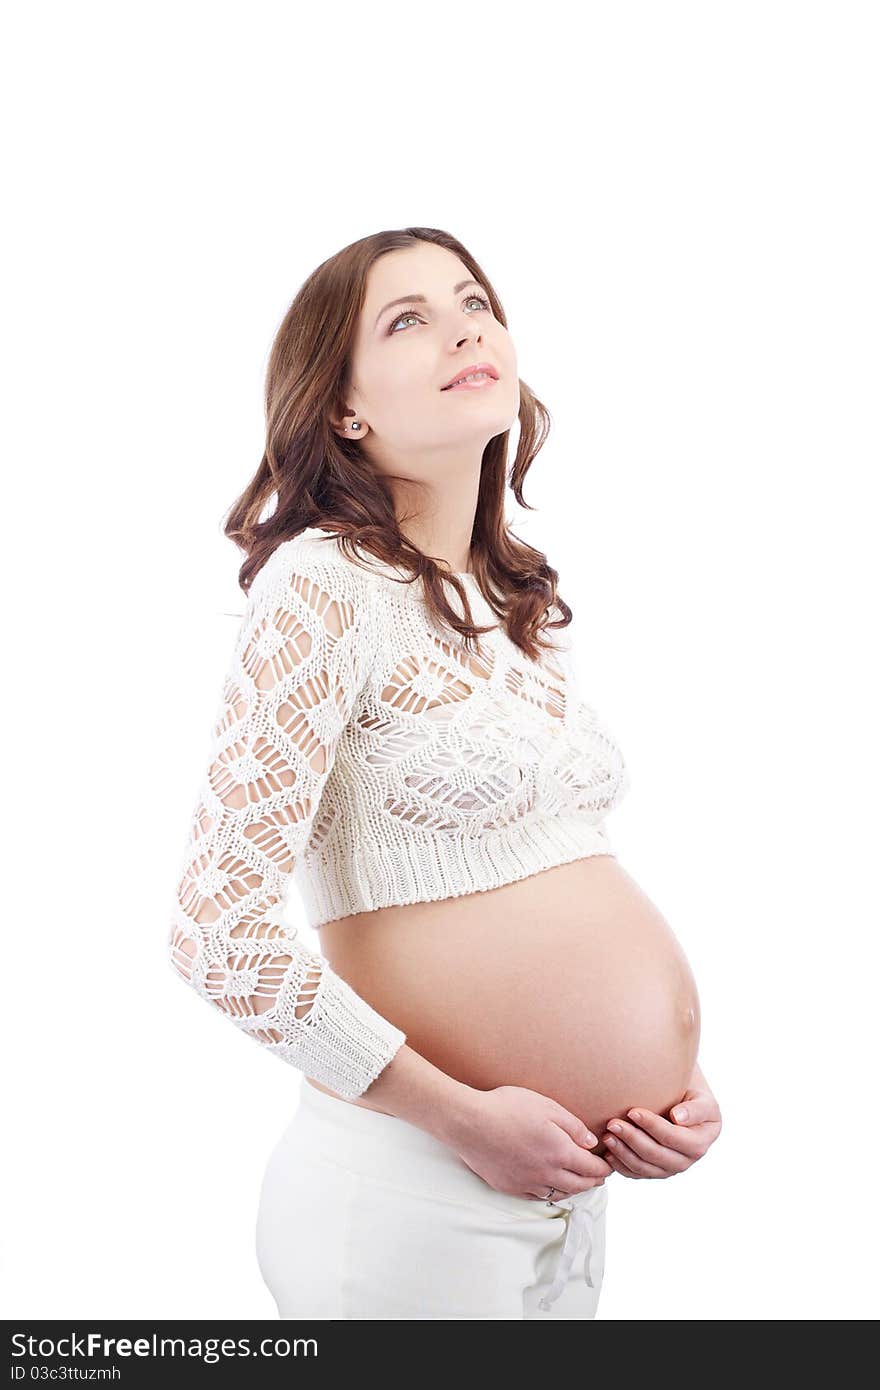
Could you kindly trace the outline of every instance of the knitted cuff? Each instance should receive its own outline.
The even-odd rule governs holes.
[[[392,1059],[406,1039],[406,1034],[376,1011],[323,961],[321,982],[309,1014],[302,1021],[302,1031],[290,1051],[289,1059],[306,1076],[327,1086],[347,1101],[358,1098]]]

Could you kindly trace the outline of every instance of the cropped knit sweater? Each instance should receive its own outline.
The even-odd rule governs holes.
[[[306,948],[282,915],[289,888],[295,882],[310,926],[381,907],[450,898],[497,887],[589,855],[614,853],[603,819],[629,788],[629,773],[612,735],[579,693],[568,629],[544,634],[555,646],[533,663],[512,643],[471,575],[463,575],[476,625],[496,624],[469,654],[457,632],[430,620],[418,581],[364,553],[349,560],[331,533],[310,527],[276,548],[250,587],[215,719],[210,756],[193,814],[173,900],[168,944],[171,964],[187,983],[266,1049],[348,1100],[361,1096],[406,1040],[406,1034],[353,990],[321,955]],[[464,612],[449,586],[450,603]]]

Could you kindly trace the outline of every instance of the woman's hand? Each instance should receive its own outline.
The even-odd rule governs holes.
[[[704,1155],[720,1134],[722,1123],[720,1108],[698,1067],[691,1084],[680,1101],[671,1109],[669,1120],[641,1107],[629,1110],[627,1119],[610,1121],[602,1140],[606,1147],[603,1157],[616,1172],[631,1178],[664,1178],[683,1172]]]
[[[599,1142],[579,1118],[551,1098],[527,1088],[505,1085],[486,1091],[470,1088],[468,1103],[458,1112],[446,1138],[465,1163],[491,1187],[506,1194],[545,1199],[551,1186],[563,1197],[601,1185],[613,1170],[603,1158],[589,1152]]]

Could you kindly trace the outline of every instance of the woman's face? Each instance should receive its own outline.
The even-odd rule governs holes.
[[[435,482],[437,472],[457,461],[478,466],[487,442],[510,428],[519,415],[520,395],[515,349],[507,329],[494,316],[485,293],[456,255],[431,243],[420,242],[417,246],[384,254],[371,268],[351,361],[351,382],[345,405],[364,426],[361,432],[341,431],[347,439],[363,439],[364,452],[378,465],[397,475]],[[475,389],[442,390],[455,373],[480,363],[488,363],[498,373],[498,379]]]

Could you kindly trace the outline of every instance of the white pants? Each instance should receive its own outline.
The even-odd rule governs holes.
[[[427,1132],[402,1119],[354,1105],[319,1091],[303,1078],[297,1111],[272,1152],[261,1186],[255,1246],[260,1270],[283,1319],[594,1319],[604,1271],[607,1183],[553,1202],[503,1194],[487,1185],[453,1150]]]

